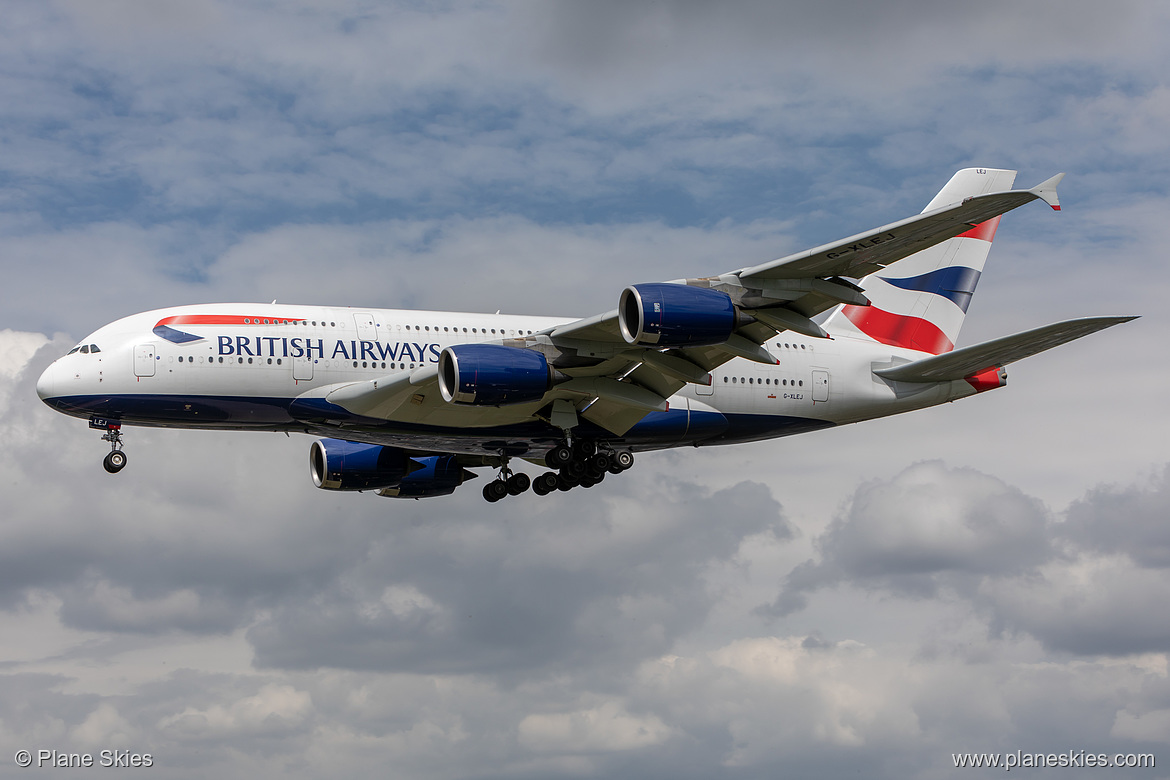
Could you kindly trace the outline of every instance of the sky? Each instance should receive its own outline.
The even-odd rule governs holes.
[[[682,2],[83,2],[15,0],[0,21],[0,386],[0,636],[0,778],[27,774],[11,760],[17,750],[150,753],[153,777],[633,778],[956,777],[1003,771],[954,768],[954,753],[1154,754],[1156,769],[1076,769],[1078,777],[1170,777],[1170,431],[1166,411],[1165,219],[1170,210],[1170,10],[1150,2]],[[640,455],[635,469],[592,489],[485,504],[477,487],[419,502],[319,491],[307,477],[307,437],[127,429],[128,469],[107,476],[98,433],[41,405],[33,389],[40,370],[90,332],[123,315],[182,303],[253,301],[587,316],[613,308],[624,285],[716,273],[759,263],[917,213],[959,167],[1016,168],[1024,188],[1065,170],[1059,215],[1035,203],[1004,217],[959,343],[964,345],[1076,316],[1138,314],[1142,318],[1012,366],[1008,388],[940,408],[771,442]]]

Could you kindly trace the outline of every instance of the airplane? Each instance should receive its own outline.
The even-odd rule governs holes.
[[[100,328],[44,370],[36,392],[51,409],[87,420],[111,446],[103,467],[114,474],[126,466],[122,426],[296,432],[314,435],[309,454],[310,478],[321,489],[414,498],[448,495],[486,466],[498,473],[481,491],[491,503],[530,490],[542,495],[590,486],[632,467],[635,453],[685,446],[725,445],[793,435],[934,406],[1003,387],[1008,364],[1136,317],[1104,316],[1064,321],[966,347],[954,348],[1002,214],[1037,199],[1059,211],[1059,174],[1030,189],[1013,190],[1016,171],[972,167],[957,172],[919,215],[775,260],[708,277],[631,285],[620,292],[617,309],[583,319],[495,314],[241,303],[178,306],[128,316]],[[534,479],[510,466],[515,458],[547,469]]]

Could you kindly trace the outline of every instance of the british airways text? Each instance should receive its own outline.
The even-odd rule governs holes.
[[[395,343],[361,340],[338,340],[334,342],[329,355],[323,339],[291,337],[218,336],[218,355],[223,356],[235,355],[257,357],[328,358],[333,359],[382,361],[439,362],[440,348],[439,344],[402,342]]]

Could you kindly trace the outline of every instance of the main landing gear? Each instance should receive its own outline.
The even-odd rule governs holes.
[[[537,477],[533,484],[533,490],[539,495],[546,495],[556,490],[567,491],[578,486],[589,488],[601,482],[607,474],[617,474],[632,467],[634,460],[633,453],[628,450],[599,449],[593,441],[577,440],[571,446],[566,443],[553,448],[545,457],[546,464],[556,470],[547,472]]]
[[[599,449],[595,443],[587,440],[577,440],[571,446],[567,443],[555,447],[545,457],[545,463],[557,471],[548,471],[531,480],[525,473],[510,471],[506,458],[498,477],[483,487],[483,496],[489,502],[494,503],[510,495],[515,496],[532,489],[538,495],[547,495],[558,490],[567,491],[579,486],[588,488],[600,483],[607,474],[618,474],[632,467],[634,460],[633,453],[628,450]]]
[[[106,432],[101,439],[110,443],[112,449],[103,460],[103,466],[108,473],[115,474],[122,470],[126,465],[127,457],[122,448],[121,423],[106,422],[104,426]]]
[[[522,472],[512,472],[508,466],[506,459],[498,477],[485,485],[482,492],[485,499],[492,504],[510,495],[517,496],[527,491],[532,483],[529,476]]]

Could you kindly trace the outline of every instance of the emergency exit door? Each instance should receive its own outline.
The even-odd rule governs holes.
[[[155,346],[152,344],[136,345],[134,352],[134,372],[137,377],[150,377],[155,375],[156,367],[156,359]]]
[[[824,370],[814,370],[812,373],[812,400],[815,402],[827,402],[829,398],[829,383],[830,379],[829,372]]]

